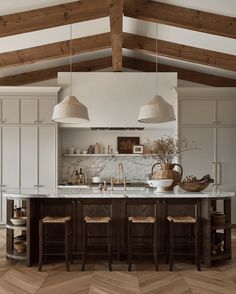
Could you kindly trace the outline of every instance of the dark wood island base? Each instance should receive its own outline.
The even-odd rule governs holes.
[[[27,236],[27,247],[25,257],[27,266],[37,265],[38,261],[38,230],[39,220],[45,216],[71,216],[73,234],[72,247],[74,259],[81,259],[82,247],[82,222],[85,216],[108,216],[112,218],[112,252],[113,258],[119,260],[127,257],[127,224],[129,216],[153,216],[157,217],[158,223],[158,248],[159,256],[165,257],[167,253],[168,231],[168,224],[166,218],[169,215],[188,215],[200,218],[201,261],[207,266],[211,266],[214,261],[225,259],[231,259],[231,197],[223,197],[217,198],[211,197],[190,198],[160,197],[141,198],[129,197],[118,198],[112,197],[90,198],[80,197],[76,198],[54,198],[32,197],[23,199],[27,209],[27,224],[25,229]],[[7,201],[7,255],[9,258],[19,255],[19,259],[24,259],[22,254],[10,254],[15,251],[13,247],[14,241],[14,237],[12,225],[10,219],[13,215],[14,203],[14,199],[8,196]],[[225,215],[225,223],[220,226],[213,226],[211,220],[212,211],[215,207],[217,201],[222,201]],[[106,227],[101,224],[98,228],[91,225],[89,233],[99,237],[94,239],[95,248],[94,255],[99,254],[102,243],[100,236],[106,235]],[[147,245],[148,236],[152,234],[150,226],[144,224],[136,228],[134,234],[140,237],[140,241],[141,245]],[[221,251],[214,254],[212,243],[213,234],[221,232],[224,239],[224,245]],[[51,231],[49,227],[48,235],[52,238],[55,238],[61,234],[59,227],[56,231],[54,227]],[[192,231],[180,226],[178,233],[183,236],[190,235]],[[186,250],[184,242],[181,248],[182,252]],[[147,248],[143,250],[152,250]]]

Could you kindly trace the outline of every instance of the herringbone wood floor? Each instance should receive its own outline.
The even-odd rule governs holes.
[[[236,240],[233,240],[233,260],[210,268],[203,267],[201,272],[198,272],[193,264],[183,263],[177,263],[173,272],[169,272],[167,265],[161,263],[159,272],[155,272],[151,263],[144,264],[140,262],[135,267],[136,271],[128,272],[126,263],[113,263],[113,272],[107,272],[107,265],[105,261],[101,261],[89,264],[85,272],[80,272],[80,264],[75,264],[71,266],[71,272],[65,272],[64,263],[47,264],[43,268],[43,272],[39,273],[35,267],[27,268],[23,262],[17,262],[5,259],[5,230],[0,230],[0,294],[29,294],[73,294],[77,293],[82,294],[86,293],[93,294],[132,294],[136,293],[151,294],[178,294],[182,293],[186,294],[191,293],[202,294],[209,293],[222,293],[227,294],[236,293]]]

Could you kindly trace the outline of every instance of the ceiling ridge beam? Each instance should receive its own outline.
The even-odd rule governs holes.
[[[113,71],[122,71],[122,43],[123,23],[123,18],[124,0],[109,0],[109,13],[110,23],[111,39],[112,55],[112,59]]]
[[[232,79],[205,73],[174,66],[164,64],[158,62],[158,72],[177,72],[178,76],[178,79],[188,81],[215,87],[236,87],[236,79]],[[148,72],[156,72],[156,63],[151,61],[144,60],[131,57],[123,56],[123,66],[127,68],[139,71]]]
[[[104,17],[108,16],[108,9],[107,0],[81,0],[79,1],[46,7],[29,11],[22,12],[1,16],[0,17],[0,37],[3,37],[13,35],[45,29],[53,27],[65,25]]]
[[[130,17],[147,21],[155,22],[168,25],[201,32],[223,36],[225,37],[236,38],[236,18],[192,9],[173,5],[154,1],[146,0],[125,0],[124,15]]]
[[[0,68],[4,68],[13,66],[17,66],[47,60],[55,59],[68,56],[70,55],[70,40],[65,40],[67,41],[63,41],[49,44],[30,48],[8,52],[0,54]],[[72,39],[72,55],[74,55],[96,51],[106,49],[111,47],[110,33],[104,33],[80,38],[76,39]]]
[[[29,72],[22,73],[14,75],[3,77],[0,78],[0,86],[17,86],[39,82],[52,79],[56,79],[58,72],[70,72],[70,64],[60,66],[43,69]],[[107,56],[105,57],[97,58],[79,62],[73,64],[73,72],[87,72],[99,70],[112,67],[112,56]]]
[[[156,54],[158,51],[158,55],[185,61],[204,65],[223,69],[232,71],[236,71],[236,56],[234,55],[224,53],[205,49],[190,46],[171,42],[162,40],[158,40],[157,50],[156,47],[156,39],[128,33],[123,33],[123,48],[130,49],[135,51],[144,52],[152,54]]]

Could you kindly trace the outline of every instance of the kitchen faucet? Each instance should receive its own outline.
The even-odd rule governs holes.
[[[123,176],[124,170],[123,165],[120,161],[119,164],[117,166],[117,183],[120,183],[124,181],[121,181],[121,176],[122,174],[122,178],[123,180]]]

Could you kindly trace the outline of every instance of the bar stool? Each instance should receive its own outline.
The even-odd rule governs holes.
[[[106,224],[107,226],[107,235],[103,237],[100,236],[100,238],[106,238],[107,240],[107,255],[108,261],[109,271],[112,271],[112,252],[111,248],[112,240],[111,217],[92,217],[86,216],[83,221],[83,238],[82,243],[83,241],[82,258],[82,266],[81,271],[84,271],[87,258],[87,254],[88,240],[90,238],[96,238],[93,236],[89,236],[88,229],[89,225],[94,224],[92,225]]]
[[[155,270],[158,271],[158,267],[157,240],[157,220],[155,217],[149,216],[145,217],[141,216],[131,216],[129,217],[128,218],[128,228],[127,232],[128,248],[128,271],[131,271],[132,266],[133,252],[133,240],[138,237],[133,236],[133,227],[134,225],[147,224],[153,225],[153,253],[155,266]],[[138,253],[134,254],[137,255],[137,254]]]
[[[71,217],[65,216],[67,217],[51,217],[47,216],[45,217],[39,221],[39,258],[38,271],[42,270],[43,257],[49,256],[52,255],[61,255],[65,256],[66,270],[70,272],[69,258],[69,254],[72,263],[72,251],[71,242],[72,234]],[[49,225],[63,225],[64,227],[64,240],[56,241],[48,241],[47,238],[47,226]],[[64,244],[64,252],[56,253],[48,253],[44,252],[45,246],[49,244],[62,244],[60,243]]]
[[[194,253],[181,253],[181,255],[192,255],[194,256],[198,271],[202,270],[201,269],[200,262],[200,256],[199,235],[199,222],[198,218],[193,217],[189,216],[168,216],[167,219],[169,222],[169,251],[168,256],[170,260],[170,271],[174,270],[173,269],[174,258],[175,252],[174,253],[175,241],[175,226],[178,224],[186,225],[190,225],[195,228],[194,229],[195,233],[194,236],[189,237],[192,239],[190,243],[191,244],[195,243],[194,247],[195,249]]]

